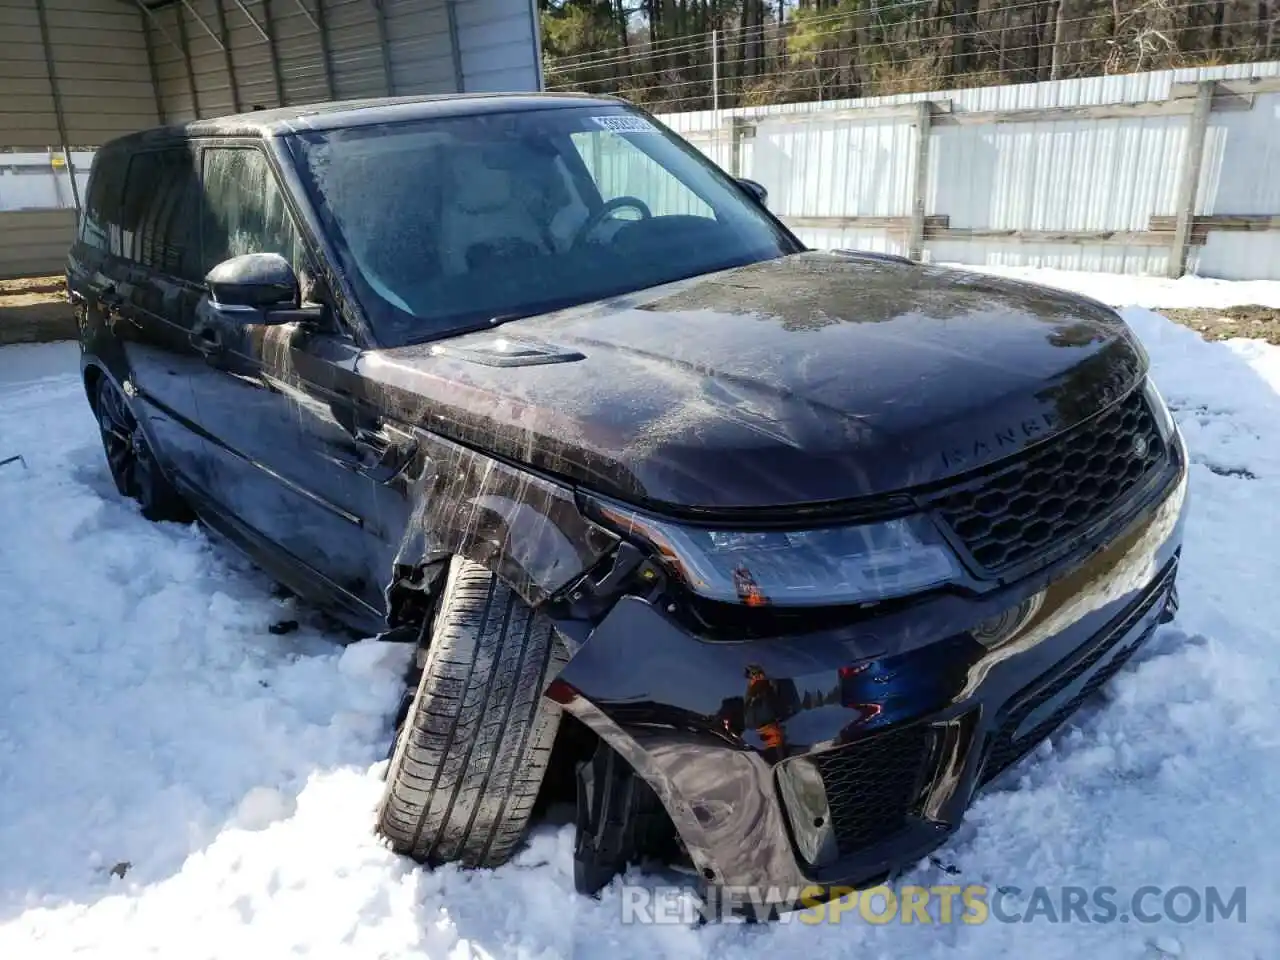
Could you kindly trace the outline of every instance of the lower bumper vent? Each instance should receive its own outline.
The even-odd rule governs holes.
[[[885,839],[902,829],[921,789],[924,769],[930,755],[933,733],[927,723],[914,725],[868,737],[864,740],[811,757],[822,778],[839,854],[843,856]]]
[[[991,743],[980,782],[986,784],[1025,756],[1074,714],[1083,704],[1120,671],[1156,624],[1152,623],[1144,635],[1119,652],[1093,673],[1076,694],[1059,709],[1021,737],[1014,736],[1028,716],[1060,694],[1092,669],[1122,642],[1131,629],[1159,603],[1164,603],[1170,595],[1175,580],[1176,564],[1174,560],[1145,593],[1097,635],[1092,649],[1066,671],[1049,680],[1041,679],[1028,689],[1000,725]]]

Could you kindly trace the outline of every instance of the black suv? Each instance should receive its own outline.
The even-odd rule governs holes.
[[[98,151],[67,276],[81,331],[84,382],[117,487],[152,519],[200,518],[290,589],[360,633],[418,644],[376,825],[398,850],[424,861],[496,866],[514,855],[538,800],[557,785],[578,804],[577,884],[589,893],[647,854],[678,860],[712,892],[749,885],[782,891],[871,881],[917,860],[949,836],[975,792],[1048,735],[1173,613],[1186,484],[1185,450],[1136,340],[1113,310],[1074,295],[874,254],[808,251],[767,209],[760,185],[732,179],[647,114],[618,100],[547,94],[348,102],[268,111],[133,134]]]

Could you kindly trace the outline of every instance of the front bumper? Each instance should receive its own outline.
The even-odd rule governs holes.
[[[946,594],[852,625],[802,635],[744,642],[711,642],[696,638],[664,610],[636,597],[623,597],[578,649],[549,693],[600,735],[651,785],[671,817],[698,871],[710,886],[780,891],[864,885],[909,866],[938,846],[958,827],[974,792],[1048,736],[1123,665],[1150,635],[1174,599],[1186,493],[1184,466],[1169,491],[1083,560],[1077,556],[983,597]]]

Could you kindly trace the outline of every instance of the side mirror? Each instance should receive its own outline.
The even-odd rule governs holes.
[[[753,180],[745,178],[737,178],[738,184],[754,197],[755,201],[762,206],[767,206],[768,194],[767,189],[761,184]]]
[[[233,257],[215,266],[205,277],[212,302],[218,307],[242,308],[266,313],[274,309],[295,310],[300,304],[300,285],[293,268],[285,258],[275,253],[256,253]],[[272,322],[265,317],[255,322]]]

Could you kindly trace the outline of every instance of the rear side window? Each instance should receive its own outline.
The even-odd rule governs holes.
[[[124,156],[100,153],[95,162],[84,205],[80,229],[80,239],[87,245],[107,252],[119,254],[120,249],[120,203],[123,190],[124,172]]]
[[[203,155],[204,213],[202,217],[202,267],[206,272],[225,260],[239,255],[271,252],[281,254],[298,270],[302,267],[299,237],[289,213],[283,194],[264,154],[252,147],[207,148]]]
[[[135,154],[130,161],[125,181],[122,215],[121,254],[131,260],[168,275],[193,280],[198,278],[198,258],[196,254],[196,226],[199,185],[191,153],[184,148]]]

